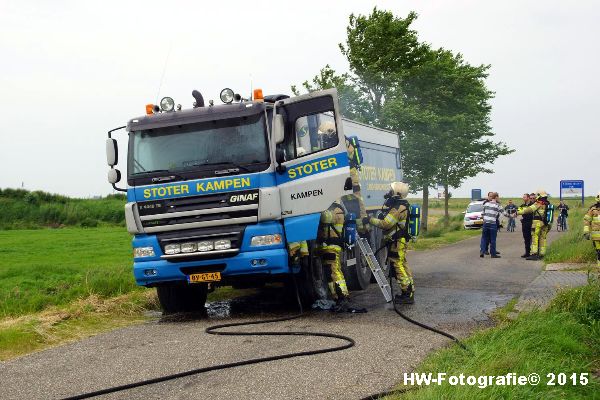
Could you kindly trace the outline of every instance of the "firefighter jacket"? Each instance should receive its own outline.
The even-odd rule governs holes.
[[[321,213],[320,223],[319,227],[318,238],[319,243],[325,243],[328,245],[335,245],[342,246],[342,237],[345,218],[344,211],[340,205],[334,202],[329,208]]]
[[[405,201],[401,200],[392,205],[384,219],[370,218],[370,224],[372,225],[381,228],[384,234],[384,238],[386,241],[399,239],[405,234],[408,215],[408,209]],[[395,235],[397,231],[399,235]]]
[[[545,217],[546,207],[549,203],[546,198],[539,198],[536,202],[529,206],[523,208],[519,208],[518,213],[520,215],[529,214],[533,214],[533,220],[538,221],[545,222]]]
[[[600,201],[589,208],[588,212],[584,216],[584,233],[589,233],[592,240],[596,241],[600,241]]]

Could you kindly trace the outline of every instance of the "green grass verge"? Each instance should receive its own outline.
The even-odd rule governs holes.
[[[560,233],[560,237],[549,244],[546,255],[544,259],[545,263],[558,263],[562,262],[569,263],[596,263],[596,253],[592,242],[583,238],[583,218],[588,208],[574,207],[569,212],[568,224],[569,231]],[[556,230],[555,223],[552,228]]]
[[[13,318],[9,317],[0,320],[0,360],[6,360],[35,351],[77,340],[103,332],[148,320],[145,311],[159,308],[156,297],[153,290],[141,290],[124,295],[106,299],[94,295],[73,302],[68,305],[60,307],[50,307],[44,311]]]
[[[415,250],[427,250],[442,247],[462,240],[481,235],[481,230],[465,230],[463,224],[463,214],[458,214],[460,215],[451,216],[446,225],[444,218],[437,219],[435,223],[429,226],[428,230],[421,235],[416,242],[410,244],[409,248]]]
[[[562,292],[547,311],[541,312],[537,311],[520,315],[516,320],[504,322],[500,326],[477,333],[464,341],[474,354],[469,353],[455,346],[432,353],[417,369],[417,373],[445,373],[449,375],[496,376],[512,373],[526,376],[535,372],[542,378],[538,386],[489,386],[485,388],[474,386],[452,386],[446,382],[441,385],[422,386],[403,395],[388,396],[389,399],[539,399],[591,399],[600,397],[600,381],[597,374],[600,370],[600,284],[594,282],[585,287]],[[565,373],[569,378],[565,385],[547,386],[549,373]],[[573,373],[588,373],[589,383],[573,385],[570,380]]]

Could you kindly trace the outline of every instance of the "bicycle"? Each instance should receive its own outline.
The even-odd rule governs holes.
[[[561,214],[558,216],[557,223],[557,231],[567,231],[566,216],[565,216]]]

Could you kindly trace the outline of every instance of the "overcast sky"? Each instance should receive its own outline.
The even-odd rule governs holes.
[[[52,1],[0,0],[0,188],[15,187],[86,197],[113,192],[106,180],[105,145],[106,131],[144,113],[146,104],[168,95],[187,109],[192,105],[191,91],[198,88],[206,99],[217,99],[224,86],[248,94],[251,80],[266,93],[290,93],[289,87],[312,77],[327,63],[342,73],[348,66],[337,45],[344,41],[349,13],[368,14],[375,5],[403,17],[412,9],[420,15],[414,26],[422,40],[463,54],[470,64],[492,64],[488,85],[497,94],[493,101],[492,126],[497,138],[518,151],[494,163],[495,174],[477,176],[452,193],[466,198],[472,189],[495,190],[506,196],[543,188],[557,197],[560,179],[584,179],[588,195],[600,190],[598,109],[600,105],[600,1],[426,1],[219,1]],[[121,141],[121,156],[125,155],[125,141]]]

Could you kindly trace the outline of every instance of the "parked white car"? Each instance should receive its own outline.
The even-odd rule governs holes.
[[[463,213],[464,215],[464,220],[463,224],[465,229],[472,229],[481,228],[483,224],[483,218],[482,214],[483,208],[483,201],[474,201],[468,204],[467,210]]]

